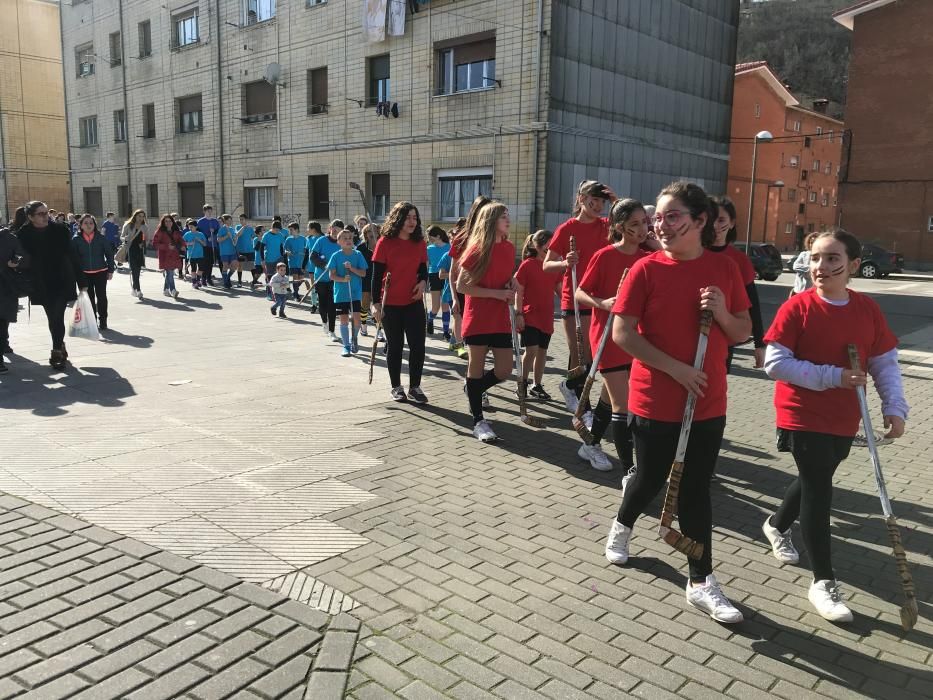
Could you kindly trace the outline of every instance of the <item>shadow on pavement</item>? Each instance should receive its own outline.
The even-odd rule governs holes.
[[[101,337],[104,342],[108,344],[121,345],[137,348],[148,348],[152,346],[155,341],[151,338],[146,336],[136,335],[128,335],[109,327],[107,330],[101,332]]]

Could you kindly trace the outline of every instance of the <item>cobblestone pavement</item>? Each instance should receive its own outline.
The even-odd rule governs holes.
[[[714,488],[716,575],[748,619],[739,626],[721,626],[684,605],[684,561],[655,537],[657,505],[636,525],[632,560],[624,569],[607,564],[601,551],[619,497],[620,472],[598,473],[579,462],[567,415],[556,403],[530,405],[549,428],[536,432],[518,423],[512,385],[494,388],[492,420],[503,442],[483,447],[469,433],[457,361],[432,341],[424,385],[432,401],[426,408],[388,403],[384,369],[368,389],[363,358],[342,360],[306,310],[289,309],[290,320],[272,319],[255,294],[182,291],[183,299],[130,300],[122,274],[112,286],[112,332],[105,343],[70,342],[73,371],[50,373],[43,313],[14,327],[12,370],[1,383],[0,488],[15,497],[0,499],[0,698],[29,690],[36,697],[64,697],[93,683],[94,697],[251,697],[447,697],[556,698],[645,697],[930,697],[933,693],[931,618],[931,452],[933,337],[912,327],[903,370],[912,411],[909,438],[882,449],[889,487],[903,529],[922,606],[919,627],[907,635],[898,626],[899,593],[867,454],[859,449],[839,468],[833,521],[835,567],[857,617],[847,626],[831,625],[812,613],[806,597],[807,569],[776,564],[764,544],[759,525],[792,478],[792,462],[772,449],[771,385],[741,351],[730,385],[730,422]],[[564,343],[555,338],[553,367],[564,363]],[[158,285],[155,274],[143,274],[144,292]],[[555,395],[558,376],[546,380]]]

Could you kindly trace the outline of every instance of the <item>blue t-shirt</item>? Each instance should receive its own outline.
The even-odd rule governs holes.
[[[255,235],[255,230],[254,232],[254,236],[251,241],[251,245],[253,246],[254,264],[261,267],[263,261],[262,256],[260,244],[261,244],[261,236],[257,237]]]
[[[437,264],[437,273],[444,269],[449,273],[451,268],[452,262],[448,251],[442,255]],[[443,288],[441,294],[441,302],[448,304],[452,303],[452,297],[449,276],[444,282]]]
[[[306,240],[302,235],[293,236],[289,235],[286,239],[284,245],[288,254],[288,265],[289,269],[302,268],[304,264],[304,256],[307,244]]]
[[[441,258],[447,253],[448,253],[451,247],[449,243],[445,244],[430,244],[427,246],[428,266],[428,272],[431,274],[436,274],[438,269],[438,264]]]
[[[207,242],[211,248],[217,248],[216,234],[220,227],[220,223],[218,219],[214,218],[202,217],[197,222],[197,229],[204,235]]]
[[[369,267],[363,255],[355,249],[348,255],[340,250],[331,256],[327,265],[327,269],[336,271],[337,276],[345,276],[348,272],[344,266],[344,262],[349,262],[353,268],[365,270]],[[349,301],[360,301],[362,297],[362,284],[363,278],[349,271],[350,278],[349,289],[347,282],[334,282],[334,302],[339,303],[345,303]],[[349,297],[352,291],[352,298]]]
[[[253,253],[253,240],[254,228],[248,225],[241,225],[236,228],[236,236],[238,236],[236,243],[236,249],[239,254],[249,254]]]
[[[321,255],[325,262],[325,267],[333,254],[342,250],[339,244],[328,236],[324,235],[316,239],[311,250],[312,254],[317,253]],[[319,268],[315,268],[315,280],[320,276],[320,281],[325,282],[329,281],[329,277],[324,271],[323,276]]]
[[[310,236],[306,236],[306,248],[309,253],[306,268],[310,273],[316,273],[316,269],[310,255],[310,251],[313,249],[314,243],[321,237],[319,236],[308,235]]]
[[[282,260],[282,248],[286,237],[281,232],[269,231],[263,234],[262,243],[265,248],[264,262],[268,263],[276,263]]]
[[[120,228],[117,223],[105,220],[101,226],[102,231],[106,239],[117,249],[120,245]]]
[[[221,226],[217,234],[219,251],[221,255],[235,255],[237,251],[233,239],[235,231],[232,227],[225,226]],[[219,239],[225,236],[227,237],[222,240]]]
[[[191,243],[187,247],[186,251],[188,260],[199,259],[204,257],[204,248],[206,241],[204,234],[199,231],[194,231],[188,230],[183,234],[183,238],[186,243]]]

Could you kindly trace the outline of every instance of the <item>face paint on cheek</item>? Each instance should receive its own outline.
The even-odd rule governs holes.
[[[840,265],[840,266],[830,271],[828,274],[829,277],[834,277],[839,276],[845,273],[846,267],[845,265]]]

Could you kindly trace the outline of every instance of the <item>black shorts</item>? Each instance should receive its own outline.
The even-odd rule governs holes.
[[[349,314],[351,302],[335,302],[334,307],[337,314]],[[354,300],[352,303],[352,312],[361,312],[361,300]]]
[[[621,365],[599,370],[601,374],[605,375],[606,374],[624,371],[631,371],[631,363],[627,364]]]
[[[444,285],[444,281],[440,279],[439,274],[437,273],[430,273],[428,278],[429,284],[428,289],[431,291],[436,291],[438,292],[442,291]]]
[[[468,336],[463,339],[465,345],[484,346],[499,349],[512,348],[512,337],[510,333],[487,333]]]
[[[551,338],[551,334],[547,334],[540,330],[534,327],[526,325],[525,329],[521,334],[521,342],[523,347],[536,346],[542,348],[547,349]]]
[[[574,318],[574,309],[565,310],[567,309],[561,309],[560,314],[560,318]],[[590,317],[592,313],[592,308],[580,308],[579,313],[581,317]]]

